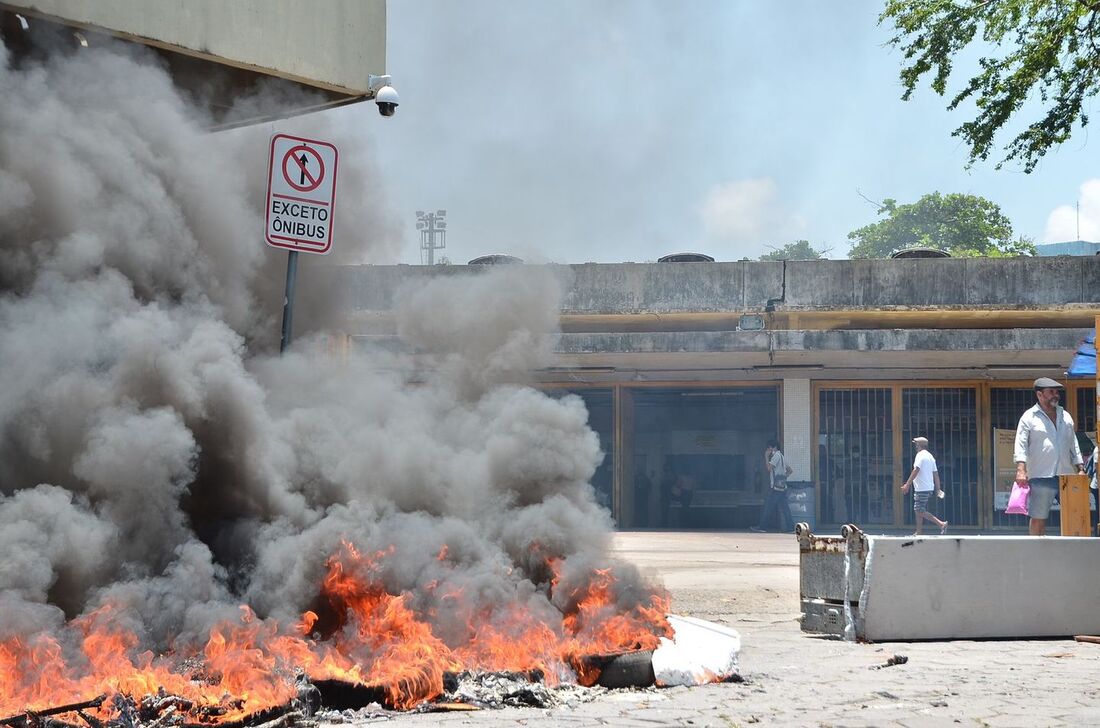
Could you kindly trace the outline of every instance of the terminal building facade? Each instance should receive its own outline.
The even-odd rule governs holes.
[[[555,365],[536,374],[546,391],[583,397],[606,456],[592,483],[621,528],[744,528],[758,520],[768,480],[763,457],[766,441],[776,437],[794,471],[790,480],[804,484],[810,513],[820,528],[852,522],[871,529],[905,529],[913,524],[912,509],[898,488],[912,468],[912,437],[927,436],[947,494],[939,514],[960,529],[1011,530],[1026,528],[1025,518],[1002,513],[1013,473],[1009,440],[1021,413],[1033,404],[1032,380],[1051,375],[1067,383],[1064,404],[1081,432],[1096,432],[1096,381],[1065,381],[1063,371],[1100,312],[1100,256],[1041,258],[645,263],[551,266],[565,285]],[[381,324],[400,286],[434,275],[476,275],[483,266],[401,266],[340,267],[340,285],[350,293],[350,345],[393,335]]]
[[[536,374],[546,391],[583,397],[607,455],[593,481],[599,496],[623,528],[732,528],[756,522],[766,486],[762,449],[775,436],[795,470],[791,480],[808,483],[817,522],[903,528],[913,520],[897,487],[910,469],[912,436],[928,436],[947,490],[943,516],[956,526],[979,529],[1020,528],[1024,522],[997,509],[1007,492],[1002,439],[1033,399],[1030,384],[1036,376],[1059,376],[1100,308],[1100,256],[1072,257],[1051,246],[1044,258],[738,262],[685,262],[553,266],[565,282],[556,365]],[[338,0],[273,14],[262,0],[196,0],[185,8],[160,3],[137,14],[129,0],[0,0],[0,34],[17,64],[45,49],[95,47],[105,39],[144,45],[159,54],[178,86],[211,114],[216,128],[251,123],[370,99],[370,76],[386,71],[386,0]],[[394,335],[379,325],[399,285],[419,276],[476,274],[480,266],[361,266],[334,271],[351,295],[350,342]],[[230,118],[221,113],[258,84],[274,85],[302,103],[258,111],[252,118]],[[1080,430],[1096,431],[1094,383],[1069,383],[1065,404]],[[312,54],[286,54],[288,33]]]

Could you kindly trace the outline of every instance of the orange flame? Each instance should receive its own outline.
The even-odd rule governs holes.
[[[60,638],[44,634],[24,635],[0,641],[0,717],[86,700],[102,693],[127,695],[137,700],[162,690],[194,703],[192,723],[235,721],[265,708],[282,705],[296,696],[295,676],[298,670],[315,679],[333,679],[381,688],[392,706],[404,709],[442,694],[444,674],[452,670],[541,671],[549,683],[567,678],[593,685],[600,670],[581,658],[651,648],[672,631],[665,618],[670,600],[664,591],[654,591],[644,603],[618,607],[617,585],[610,570],[596,570],[568,594],[554,594],[561,589],[560,560],[546,560],[552,579],[540,589],[556,603],[570,604],[563,612],[543,606],[538,612],[519,599],[502,605],[469,603],[462,590],[452,587],[437,594],[438,580],[416,600],[411,593],[391,594],[384,588],[381,567],[394,549],[365,556],[347,542],[329,561],[320,591],[325,609],[303,613],[298,623],[282,630],[274,620],[260,618],[243,605],[238,620],[215,625],[201,650],[157,655],[141,648],[138,636],[122,627],[122,608],[109,604],[69,623]],[[463,635],[447,632],[449,642],[434,631],[433,618],[441,610],[467,617]],[[202,662],[202,674],[183,671],[188,658]],[[448,549],[444,546],[437,556],[444,565]],[[439,606],[411,606],[430,601]],[[106,704],[98,713],[110,717]]]

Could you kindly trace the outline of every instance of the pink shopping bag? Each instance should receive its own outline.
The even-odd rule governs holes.
[[[1006,510],[1005,514],[1017,514],[1028,515],[1027,503],[1030,488],[1027,484],[1022,485],[1018,483],[1014,482]]]

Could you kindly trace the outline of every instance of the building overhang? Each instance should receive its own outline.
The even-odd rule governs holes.
[[[15,66],[58,53],[70,53],[114,42],[148,47],[166,67],[177,87],[214,120],[216,128],[265,121],[369,99],[369,74],[385,74],[386,0],[329,0],[323,3],[270,4],[261,0],[190,0],[181,3],[158,0],[5,0],[0,3],[0,33]],[[252,95],[247,118],[233,112],[235,100]]]
[[[565,334],[555,337],[554,364],[536,373],[541,382],[588,383],[802,379],[825,380],[944,379],[1028,380],[1061,372],[1085,331],[1070,329],[989,329],[985,330],[889,330],[712,332]],[[354,349],[379,349],[417,356],[417,352],[406,348],[395,334],[351,336]]]

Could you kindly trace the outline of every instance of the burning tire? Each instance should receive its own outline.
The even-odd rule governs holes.
[[[653,650],[644,650],[622,654],[612,657],[603,668],[596,684],[606,688],[649,687],[653,685],[655,681],[652,659]]]

